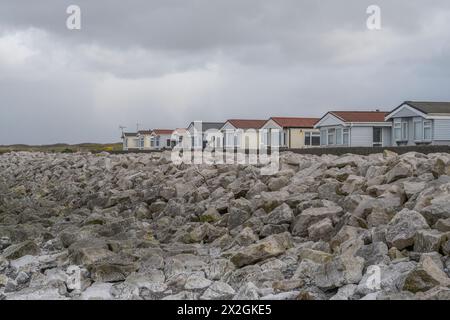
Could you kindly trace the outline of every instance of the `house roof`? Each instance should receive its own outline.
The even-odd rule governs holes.
[[[202,127],[202,131],[206,131],[211,129],[215,129],[219,130],[224,124],[223,122],[201,122]],[[189,126],[190,128],[193,124],[194,126],[194,122],[191,122]]]
[[[258,129],[262,127],[266,122],[266,120],[257,120],[239,119],[230,119],[226,121],[236,127],[234,128],[241,129]]]
[[[127,132],[123,132],[123,136],[126,137],[138,136],[137,135],[137,133]]]
[[[385,122],[385,116],[390,112],[380,111],[332,111],[328,112],[345,122],[365,122],[363,123],[372,122]]]
[[[170,129],[155,129],[151,131],[153,132],[151,133],[154,133],[156,135],[168,135],[172,134],[174,130]]]
[[[178,128],[173,131],[176,133],[186,133],[187,131],[187,129],[185,128]]]
[[[287,117],[271,117],[272,120],[282,127],[286,127],[307,128],[313,128],[316,123],[321,119],[317,118],[307,118]]]
[[[414,101],[405,101],[400,107],[406,104],[426,114],[450,114],[450,102],[436,102]],[[391,113],[398,109],[399,107],[395,109],[391,112]]]
[[[138,131],[138,134],[151,134],[152,132],[152,130],[142,130]]]

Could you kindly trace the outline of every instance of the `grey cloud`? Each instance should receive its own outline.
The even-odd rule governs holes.
[[[276,1],[262,0],[136,0],[132,1],[44,0],[40,1],[3,0],[0,6],[0,143],[105,142],[118,140],[118,124],[124,124],[132,131],[137,121],[146,127],[181,127],[196,119],[215,121],[238,117],[265,118],[275,115],[303,116],[320,116],[329,109],[390,109],[406,99],[450,100],[450,27],[450,3],[446,0],[436,0],[431,4],[422,0],[349,0],[345,1],[285,0]],[[367,6],[375,2],[382,7],[383,30],[371,33],[365,27]],[[69,4],[79,4],[82,10],[82,31],[70,31],[65,28],[66,9]]]

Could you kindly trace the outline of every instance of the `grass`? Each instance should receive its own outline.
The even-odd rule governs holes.
[[[62,153],[83,152],[91,152],[114,151],[118,151],[122,150],[122,143],[101,144],[93,143],[84,143],[71,145],[69,144],[57,143],[59,144],[45,145],[26,145],[22,144],[10,145],[5,146],[0,144],[0,153],[3,153],[15,151],[42,152]]]

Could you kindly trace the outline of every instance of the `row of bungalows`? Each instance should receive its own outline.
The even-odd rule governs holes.
[[[123,133],[123,150],[155,150],[170,149],[182,142],[184,137],[188,137],[188,145],[194,148],[205,148],[209,146],[220,148],[256,149],[265,146],[277,146],[281,148],[296,149],[318,147],[378,147],[424,145],[450,145],[450,102],[428,102],[406,101],[392,111],[329,111],[321,118],[287,117],[272,117],[266,120],[244,119],[230,119],[223,122],[191,122],[188,127],[174,130],[163,129],[145,130],[134,133]]]
[[[315,128],[320,129],[320,145],[326,147],[376,147],[399,146],[432,145],[450,145],[450,102],[428,102],[406,101],[390,112],[378,111],[332,111],[327,113],[315,124]]]

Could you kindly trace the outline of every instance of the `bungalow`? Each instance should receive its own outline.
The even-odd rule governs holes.
[[[181,146],[182,142],[184,147],[188,133],[187,129],[183,128],[177,128],[172,132],[171,141],[171,146],[174,147],[177,145]]]
[[[139,130],[136,137],[137,138],[138,146],[139,150],[147,150],[151,149],[151,144],[152,130]]]
[[[151,141],[150,143],[151,149],[161,150],[162,149],[169,149],[173,146],[172,143],[172,134],[174,130],[170,129],[153,129],[151,135]]]
[[[191,139],[191,144],[189,145],[193,148],[205,148],[210,141],[215,140],[216,135],[224,124],[223,122],[210,122],[194,121],[196,122],[191,122],[187,129],[188,135]]]
[[[272,130],[276,129],[279,133],[279,137],[277,142],[280,147],[293,148],[293,149],[317,146],[320,146],[320,132],[318,129],[314,129],[314,125],[319,121],[319,118],[307,118],[285,117],[272,117],[262,126],[263,132],[262,139],[262,143],[269,146],[271,143]]]
[[[124,132],[121,137],[123,141],[123,149],[124,151],[133,150],[138,150],[139,148],[137,133]]]
[[[392,124],[393,129],[392,136],[393,145],[420,145],[424,144],[439,145],[450,145],[450,102],[428,102],[406,101],[396,108],[385,117],[385,120]]]
[[[265,124],[266,120],[258,120],[236,119],[228,119],[225,123],[220,130],[223,135],[223,146],[228,147],[243,149],[258,149],[260,141],[259,136],[259,129]]]
[[[320,130],[320,136],[321,146],[336,147],[344,146],[353,147],[391,146],[391,129],[392,123],[384,121],[388,113],[376,110],[378,111],[332,111],[327,113],[316,123],[314,127]]]

